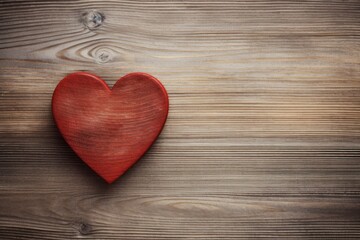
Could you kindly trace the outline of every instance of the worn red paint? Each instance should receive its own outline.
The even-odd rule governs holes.
[[[142,157],[154,142],[160,133],[167,119],[169,104],[167,92],[161,83],[154,77],[145,73],[131,73],[119,79],[111,90],[106,83],[98,77],[87,73],[79,72],[68,75],[60,82],[53,93],[52,104],[52,109],[55,122],[65,140],[80,158],[109,183],[113,182]]]

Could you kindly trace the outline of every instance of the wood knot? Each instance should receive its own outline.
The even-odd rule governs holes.
[[[79,228],[79,230],[78,228],[80,234],[85,235],[91,234],[90,233],[92,229],[91,225],[90,225],[86,223],[80,223]]]
[[[95,61],[100,64],[103,64],[111,61],[113,57],[113,55],[112,51],[108,49],[100,48],[95,53]]]
[[[105,18],[104,14],[96,10],[91,10],[82,14],[82,18],[81,19],[84,26],[91,30],[94,30],[100,27],[103,23],[105,19]]]

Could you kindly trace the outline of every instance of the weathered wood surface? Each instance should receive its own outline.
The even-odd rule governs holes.
[[[0,239],[70,239],[79,237],[93,239],[162,239],[319,238],[360,238],[360,1],[354,1],[189,1],[1,1],[0,58]],[[51,117],[51,97],[56,84],[68,73],[81,70],[95,73],[112,85],[120,76],[133,71],[147,72],[160,79],[167,89],[170,97],[170,113],[165,129],[148,154],[115,183],[109,186],[80,161],[61,138]],[[90,10],[99,10],[98,22],[85,24]]]

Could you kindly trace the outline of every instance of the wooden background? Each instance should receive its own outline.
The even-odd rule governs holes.
[[[237,239],[360,238],[360,1],[225,1],[125,1],[1,1],[0,52],[0,239]],[[119,77],[134,70],[147,72],[162,80],[170,95],[170,113],[165,129],[156,143],[143,159],[113,185],[107,185],[79,160],[59,135],[51,116],[50,101],[55,86],[65,75],[75,71],[87,71],[97,74],[112,86]]]

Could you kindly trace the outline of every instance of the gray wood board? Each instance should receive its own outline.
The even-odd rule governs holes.
[[[70,239],[80,237],[92,239],[186,239],[295,238],[360,238],[360,1],[81,1],[0,1],[0,54],[0,239]],[[54,88],[63,77],[75,71],[90,71],[101,77],[111,86],[123,75],[130,72],[147,72],[160,79],[167,89],[170,97],[170,111],[168,121],[159,139],[141,160],[114,184],[108,185],[88,168],[70,149],[59,134],[51,116],[51,99]],[[101,15],[94,24],[84,21],[93,10]]]

